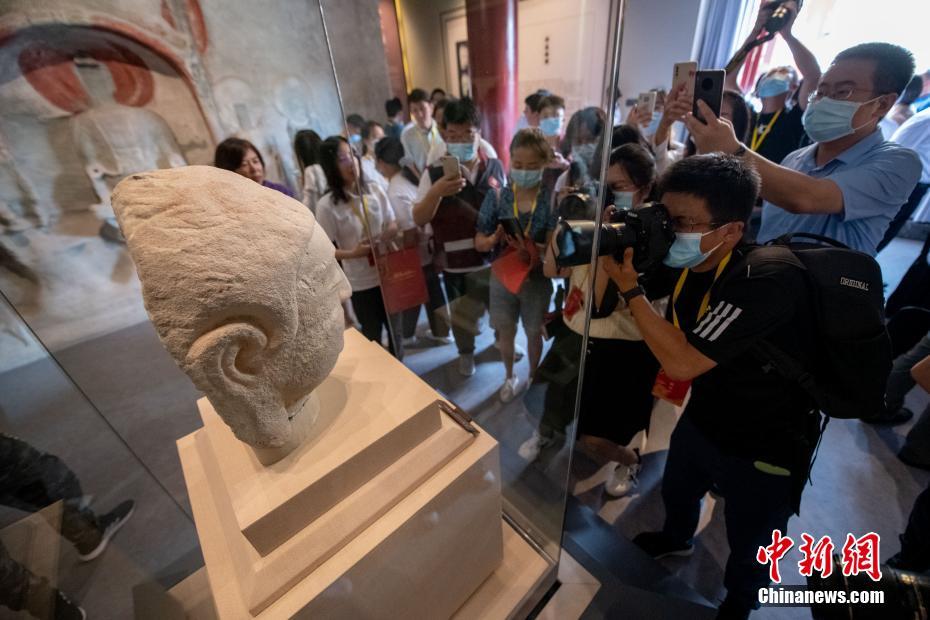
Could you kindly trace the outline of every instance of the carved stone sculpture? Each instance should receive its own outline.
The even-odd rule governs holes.
[[[297,446],[312,426],[317,408],[312,392],[330,373],[343,346],[344,323],[341,302],[351,294],[349,284],[335,259],[333,245],[303,204],[232,172],[206,166],[191,166],[129,175],[112,192],[115,212],[140,278],[145,307],[165,347],[240,440],[252,446],[263,463],[273,462]]]

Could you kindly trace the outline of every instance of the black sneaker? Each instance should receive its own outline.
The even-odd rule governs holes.
[[[876,416],[865,420],[867,422],[874,425],[886,425],[890,426],[902,424],[911,420],[914,415],[913,411],[905,407],[901,407],[895,411],[887,410]]]
[[[79,549],[78,558],[85,563],[98,557],[106,548],[110,540],[132,515],[134,511],[134,502],[131,500],[127,500],[105,515],[100,518],[98,523],[102,533],[100,541],[96,547],[86,553],[81,553]]]
[[[686,557],[692,555],[693,551],[693,545],[680,543],[676,541],[672,541],[664,532],[645,532],[636,536],[632,541],[654,559],[660,559],[665,557],[674,556]]]
[[[69,599],[60,590],[56,590],[56,595],[54,601],[54,609],[51,618],[54,620],[86,620],[86,612],[78,605]]]

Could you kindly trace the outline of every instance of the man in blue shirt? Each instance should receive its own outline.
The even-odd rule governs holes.
[[[884,141],[877,125],[894,104],[913,74],[914,62],[910,52],[898,46],[886,43],[865,43],[841,52],[821,78],[803,117],[804,129],[816,143],[789,154],[779,166],[750,151],[737,140],[730,123],[716,118],[703,102],[697,103],[708,121],[705,125],[689,114],[686,123],[700,152],[721,152],[742,156],[754,166],[762,178],[763,214],[758,239],[763,242],[790,232],[809,232],[833,238],[855,249],[873,255],[891,221],[912,192],[921,174],[921,163],[916,153],[897,144]]]

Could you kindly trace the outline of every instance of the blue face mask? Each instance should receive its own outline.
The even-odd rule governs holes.
[[[447,150],[448,154],[453,156],[463,163],[473,161],[477,156],[477,148],[475,142],[468,143],[447,143]]]
[[[613,191],[614,205],[618,210],[632,210],[634,205],[634,199],[635,193],[626,191]]]
[[[657,131],[662,115],[661,111],[656,110],[650,123],[647,127],[642,130],[642,134],[647,137],[653,136]]]
[[[592,164],[593,158],[596,151],[596,144],[592,143],[580,144],[572,146],[571,152],[571,156],[574,161],[580,161],[584,162],[586,166],[590,167]]]
[[[362,136],[359,134],[350,134],[349,137],[349,142],[354,145],[358,145],[362,140]]]
[[[854,102],[837,100],[825,97],[817,100],[810,102],[802,117],[802,123],[806,132],[812,140],[819,143],[830,142],[852,134],[858,129],[852,126],[852,119],[860,107],[875,100],[864,102]]]
[[[785,93],[790,90],[790,81],[786,78],[776,75],[765,78],[763,78],[757,89],[757,96],[763,98],[774,97]]]
[[[562,119],[559,117],[549,117],[540,120],[539,128],[546,137],[551,137],[560,135],[562,124]]]
[[[688,233],[676,232],[676,238],[663,260],[664,265],[674,268],[692,268],[706,261],[709,257],[723,242],[705,253],[701,253],[701,239],[706,235],[716,231],[710,231],[706,233]]]
[[[511,169],[510,176],[515,185],[524,188],[536,187],[541,183],[543,171],[542,169],[536,170],[531,170]]]

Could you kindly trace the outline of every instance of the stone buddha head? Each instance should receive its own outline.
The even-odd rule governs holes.
[[[207,398],[238,439],[258,449],[292,449],[298,429],[307,427],[307,421],[298,419],[312,391],[329,375],[343,346],[344,319],[341,304],[350,294],[350,287],[334,256],[333,246],[309,210],[299,202],[233,172],[207,166],[191,166],[129,175],[113,191],[113,206],[140,279],[145,307],[165,348]]]

